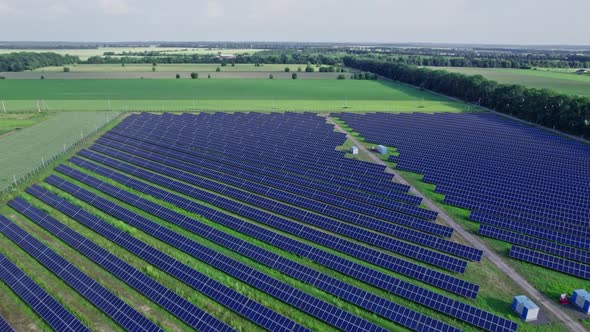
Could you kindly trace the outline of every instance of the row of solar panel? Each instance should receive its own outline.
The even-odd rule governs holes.
[[[24,215],[78,251],[160,306],[190,326],[201,331],[234,331],[230,327],[154,280],[119,258],[81,235],[20,198],[16,199],[8,203],[12,208]]]
[[[284,169],[293,172],[306,175],[312,175],[316,177],[321,177],[326,174],[330,174],[330,178],[337,179],[339,184],[348,185],[362,183],[369,183],[366,187],[377,192],[382,191],[401,191],[406,192],[409,188],[400,184],[397,184],[391,181],[391,176],[383,173],[386,179],[382,181],[375,176],[368,177],[352,172],[345,172],[338,170],[333,170],[324,168],[318,169],[311,167],[302,165],[296,160],[288,162],[281,160],[276,160],[264,154],[264,158],[260,158],[259,153],[243,153],[238,155],[232,150],[227,151],[214,151],[215,154],[230,154],[235,158],[248,161],[277,169]],[[147,138],[158,141],[167,141],[176,146],[193,150],[199,151],[199,147],[190,145],[182,146],[178,144],[178,139],[168,139],[158,136],[154,137],[149,135],[143,131],[123,131],[113,130],[110,132],[122,135],[128,135],[128,137],[138,136]],[[333,159],[347,159],[338,157]],[[206,153],[205,150],[200,152]],[[235,141],[230,144],[235,144]]]
[[[421,202],[421,198],[400,192],[390,192],[388,198],[386,198],[368,193],[357,191],[296,174],[278,171],[272,168],[252,164],[231,158],[224,158],[220,156],[201,153],[192,150],[177,148],[171,144],[146,139],[141,141],[136,139],[117,135],[111,132],[108,132],[100,138],[106,139],[148,149],[153,146],[157,146],[166,149],[166,151],[182,153],[194,157],[215,162],[221,165],[226,165],[247,170],[305,186],[374,205],[395,210],[403,209],[407,204],[419,205]],[[435,219],[436,213],[428,210],[431,214],[426,219]]]
[[[286,130],[285,126],[280,126],[279,130],[275,127],[270,130],[259,128],[248,128],[244,130],[233,128],[228,128],[223,124],[216,126],[214,130],[201,127],[198,122],[189,126],[188,131],[182,129],[183,125],[177,126],[161,126],[153,121],[148,121],[149,130],[163,136],[170,132],[179,135],[183,138],[182,142],[191,145],[197,143],[199,149],[210,150],[226,150],[229,142],[240,143],[232,145],[232,153],[260,153],[271,152],[270,158],[284,162],[297,160],[301,165],[319,168],[324,166],[343,171],[350,171],[359,176],[368,175],[383,176],[383,167],[376,165],[363,166],[359,161],[340,159],[328,159],[327,155],[342,154],[334,150],[334,146],[341,145],[346,139],[345,135],[333,132],[328,132],[318,135],[314,134],[317,130],[305,133],[305,129],[297,128]],[[135,126],[124,122],[120,127],[127,131],[137,129],[143,131],[147,128]],[[257,134],[249,139],[245,134],[251,134]],[[291,131],[298,131],[298,136],[292,135]],[[305,145],[305,154],[300,150]],[[176,121],[166,121],[167,125]],[[327,134],[331,139],[325,140]],[[326,128],[331,126],[322,123]],[[289,150],[289,155],[283,152]],[[310,145],[313,141],[317,144]]]
[[[246,191],[240,190],[187,173],[182,171],[127,155],[123,153],[93,146],[92,148],[122,160],[144,168],[135,170],[134,175],[138,176],[143,173],[147,177],[152,175],[143,170],[148,169],[197,186],[223,194],[266,209],[319,227],[330,231],[335,232],[378,247],[395,252],[453,271],[463,273],[468,262],[419,247],[376,233],[315,214],[269,199],[251,194],[249,191],[259,189],[252,185],[243,187]],[[98,158],[100,162],[106,161],[105,157],[90,153],[85,149],[79,154],[87,157]]]
[[[475,298],[478,287],[459,279],[386,254],[358,244],[305,226],[292,223],[278,216],[244,205],[235,202],[218,195],[170,180],[160,176],[152,175],[144,179],[164,187],[181,193],[261,223],[307,240],[327,247],[395,272],[466,297]],[[119,182],[125,185],[150,195],[173,195],[167,192],[161,193],[157,188],[96,164],[74,157],[70,162],[91,171]],[[253,224],[240,222],[236,223],[244,226],[238,229],[255,229]],[[56,169],[61,172],[67,172],[63,165]],[[134,174],[134,169],[128,169],[129,174]],[[177,204],[178,198],[172,203]],[[232,227],[231,223],[224,226]]]
[[[385,331],[385,329],[347,312],[322,300],[313,297],[283,282],[262,273],[257,270],[170,230],[165,227],[140,216],[114,203],[105,200],[102,208],[126,223],[143,231],[166,243],[167,243],[207,264],[300,310],[327,322],[340,329],[364,331]],[[124,232],[82,209],[38,187],[28,192],[55,208],[137,255],[153,265],[209,296],[213,292],[219,293],[222,304],[240,313],[249,319],[270,330],[290,331],[295,330],[301,331],[306,329],[281,315],[249,299],[230,288],[207,277],[203,274]],[[80,192],[79,188],[74,188],[75,197],[90,199],[97,197],[87,191]]]
[[[289,261],[268,251],[256,247],[246,242],[216,230],[195,220],[146,200],[70,168],[60,167],[59,171],[102,191],[114,197],[201,236],[205,236],[212,241],[232,248],[237,252],[299,279],[306,274],[314,277],[305,281],[315,285],[318,278],[323,282],[330,282],[334,288],[338,288],[337,284],[345,285],[344,289],[351,288],[335,279],[324,275],[320,275],[306,267]],[[367,269],[359,266],[361,271],[357,273],[349,273],[357,264],[341,262],[325,257],[323,264],[398,295],[470,323],[476,326],[496,331],[511,325],[507,320],[502,319],[497,323],[494,315],[435,293],[391,277],[385,276],[385,280],[379,278],[379,274],[372,275],[368,273]],[[174,204],[189,211],[224,225],[232,223],[236,225],[245,224],[240,220],[228,215],[224,215],[213,209],[201,206],[193,202],[160,189],[155,188],[148,194]],[[76,193],[83,199],[101,209],[107,211],[111,210],[104,199],[86,193],[80,195],[81,190],[74,186],[56,177],[50,177],[46,181],[70,193]],[[281,247],[297,254],[310,252],[309,247],[304,248],[300,244],[294,252],[292,247],[298,243],[286,238],[285,245]],[[279,234],[262,230],[267,236],[267,241],[277,246]],[[352,292],[361,296],[366,292],[352,287]],[[371,299],[371,295],[364,297],[367,301]],[[381,303],[387,300],[377,299]],[[309,254],[304,256],[313,259]]]
[[[52,328],[57,331],[85,332],[90,330],[56,300],[37,284],[20,269],[4,256],[0,253],[0,279],[22,299],[26,303]],[[3,331],[10,331],[13,329],[4,322],[1,327]],[[3,221],[6,217],[0,216],[0,222],[2,222],[2,230],[6,229]]]
[[[128,140],[125,142],[113,141],[109,139],[100,138],[97,143],[110,147],[133,153],[137,149],[143,150],[142,155],[148,155],[148,152],[173,158],[196,165],[237,176],[285,190],[317,199],[335,205],[344,205],[348,206],[355,211],[378,216],[382,215],[386,217],[391,212],[369,204],[326,192],[303,186],[288,180],[269,176],[245,169],[234,166],[227,165],[201,158],[192,156],[186,153],[173,151],[167,148],[162,148],[146,143],[134,144]],[[432,220],[436,219],[437,213],[432,211],[411,205],[398,203],[396,211],[411,215],[425,219]]]
[[[207,141],[213,133],[209,132],[206,136],[189,138],[175,135],[179,132],[171,129],[172,134],[162,133],[164,129],[150,125],[150,131],[156,133],[159,138],[175,139],[177,146],[193,147],[204,152],[219,152],[226,151],[237,157],[243,154],[252,155],[264,155],[269,160],[282,163],[297,162],[296,167],[305,167],[314,169],[318,171],[338,171],[358,180],[365,180],[369,179],[376,182],[376,184],[381,184],[381,179],[386,175],[382,166],[377,170],[370,167],[363,167],[353,160],[347,161],[343,158],[333,158],[344,153],[335,151],[333,147],[343,144],[346,138],[342,136],[336,141],[320,144],[322,139],[307,136],[305,142],[284,141],[281,145],[267,146],[262,142],[251,141],[247,142],[236,142],[235,136],[239,137],[239,133],[234,133],[234,140],[218,138],[213,141]],[[137,129],[143,131],[140,127],[124,127],[116,130],[131,132]],[[309,146],[305,154],[297,151],[303,146]],[[197,128],[191,128],[195,132],[199,132],[198,125]],[[223,127],[219,127],[217,131],[223,131]],[[260,133],[265,131],[255,130]],[[228,145],[232,142],[231,149]],[[314,148],[320,150],[314,152]],[[313,141],[314,145],[310,145]],[[289,151],[288,155],[285,151]],[[328,158],[331,154],[332,158]]]
[[[470,213],[469,219],[477,222],[512,230],[521,233],[568,245],[586,250],[590,250],[590,242],[586,237],[582,237],[574,234],[569,234],[557,232],[543,228],[538,227],[534,225],[524,224],[502,219],[475,211]]]
[[[590,263],[590,251],[587,251],[559,244],[541,239],[498,228],[486,225],[481,225],[479,229],[478,234],[507,242],[547,253],[556,256],[577,261],[588,264]]]
[[[265,181],[262,179],[255,180],[250,177],[250,181],[245,181],[228,173],[222,173],[209,169],[197,167],[185,162],[160,156],[165,151],[159,152],[147,153],[142,150],[127,147],[119,144],[114,143],[108,145],[111,147],[118,147],[118,150],[132,153],[137,156],[152,160],[181,169],[219,181],[241,187],[247,186],[253,191],[261,193],[265,193],[265,196],[283,200],[291,204],[296,201],[298,205],[305,204],[306,209],[312,210],[337,217],[341,217],[344,210],[331,207],[325,204],[313,201],[316,198],[329,197],[328,194],[321,193],[304,188],[296,193],[314,198],[312,199],[293,195],[289,195],[281,191],[270,189],[266,189],[267,187],[256,184],[259,183],[271,183],[278,187],[290,189],[295,185],[284,183],[278,183],[273,180],[269,181]],[[419,229],[424,229],[432,232],[433,224],[419,219],[409,217],[403,214],[390,212],[390,221],[407,226]],[[379,231],[393,235],[394,225],[390,226],[388,231],[388,225],[373,219],[369,219],[359,214],[354,213],[343,219],[355,223],[364,222],[363,226],[373,229],[377,226]],[[343,205],[352,209],[366,211],[370,209],[370,206],[364,206],[360,207],[356,202],[357,209],[352,206],[353,201],[341,199],[340,200],[344,202],[338,202],[338,205]],[[446,229],[448,234],[452,232],[451,228],[438,225],[433,226],[442,229]],[[101,152],[107,152],[112,150],[93,147],[92,149]],[[332,200],[324,199],[330,202],[338,201],[338,197],[332,196]],[[380,216],[388,212],[386,210],[376,211]],[[394,215],[396,220],[392,220]]]
[[[420,321],[426,318],[422,315],[402,307],[394,303],[316,271],[234,237],[171,210],[127,192],[122,192],[117,188],[103,183],[98,186],[103,190],[108,186],[111,194],[117,192],[117,198],[132,204],[136,207],[164,220],[178,225],[196,234],[267,266],[325,291],[400,324],[406,327],[425,324],[421,329],[427,326],[440,327],[436,330],[454,330],[449,326],[444,327],[435,320]],[[70,183],[63,181],[59,184],[55,183],[60,179],[53,178],[47,182],[55,184],[64,191],[77,194],[76,196],[119,219],[130,220],[130,224],[150,233],[156,234],[160,238],[167,238],[166,242],[177,247],[187,248],[195,243],[191,240],[166,229],[159,229],[155,231],[150,228],[144,228],[148,225],[157,226],[146,219],[128,210],[113,208],[113,203],[101,198]]]
[[[529,249],[517,246],[512,246],[509,253],[510,257],[514,258],[551,269],[585,279],[590,280],[590,266],[553,256]]]
[[[0,316],[0,331],[5,332],[14,332],[14,330],[3,317]],[[4,256],[0,255],[0,265],[1,265],[3,260],[2,257]],[[2,280],[1,276],[0,279],[1,280]]]
[[[237,160],[233,158],[229,158],[225,155],[209,154],[176,146],[168,141],[158,140],[154,140],[143,137],[143,138],[123,136],[111,131],[101,137],[134,145],[148,144],[165,148],[171,151],[175,151],[185,153],[189,155],[237,167],[246,169],[286,180],[293,182],[297,180],[302,182],[295,182],[309,186],[313,185],[330,188],[335,191],[342,191],[354,193],[358,195],[360,193],[354,190],[358,187],[348,189],[334,184],[325,182],[318,179],[307,176],[300,175],[295,172],[286,172],[278,170],[274,167],[269,167],[262,164],[257,164],[252,160],[243,159]],[[415,205],[420,204],[421,200],[417,197],[400,192],[406,189],[401,189],[401,191],[389,191],[390,198]],[[374,197],[383,200],[379,195]],[[372,194],[366,193],[368,195],[375,196]]]
[[[30,235],[25,231],[18,227],[14,227],[14,224],[5,218],[0,218],[1,232],[34,258],[103,312],[114,321],[127,330],[144,331],[163,331],[156,325],[101,285],[56,253],[50,249],[44,244]]]

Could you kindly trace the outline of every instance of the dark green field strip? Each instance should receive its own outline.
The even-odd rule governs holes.
[[[414,100],[421,99],[437,101],[448,101],[448,99],[399,84],[383,81],[349,80],[342,81],[336,80],[252,80],[234,79],[212,80],[135,80],[0,80],[0,100],[140,100],[144,99],[157,100],[318,100],[336,100],[344,102],[345,99],[352,101],[359,100],[388,101],[393,100]]]

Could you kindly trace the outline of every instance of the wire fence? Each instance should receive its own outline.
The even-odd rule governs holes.
[[[97,125],[91,130],[86,133],[81,133],[80,138],[68,144],[63,143],[63,148],[58,152],[51,155],[46,158],[42,155],[40,159],[41,163],[36,166],[35,167],[20,174],[12,174],[12,181],[0,187],[0,195],[16,191],[19,185],[38,175],[41,172],[49,165],[50,165],[60,158],[87,141],[90,138],[102,130],[122,115],[119,115],[112,118],[108,118],[103,124]]]

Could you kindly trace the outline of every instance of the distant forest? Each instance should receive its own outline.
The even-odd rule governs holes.
[[[16,53],[0,54],[0,72],[15,72],[35,69],[48,66],[59,66],[79,62],[80,58],[73,56],[64,56],[54,53],[48,52],[44,53],[28,52],[20,52]]]

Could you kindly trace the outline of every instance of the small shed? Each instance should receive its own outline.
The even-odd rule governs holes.
[[[521,318],[527,322],[537,320],[539,312],[539,307],[534,303],[527,297],[523,295],[519,296],[515,296],[512,304],[512,308]]]
[[[571,301],[573,303],[579,308],[586,314],[590,314],[590,294],[588,291],[581,289],[577,289],[579,290],[574,290],[573,293]]]
[[[354,155],[358,155],[358,147],[356,146],[352,146],[350,150],[350,153]]]
[[[382,145],[378,145],[377,148],[377,150],[379,153],[384,155],[387,154],[387,149],[386,147]]]

